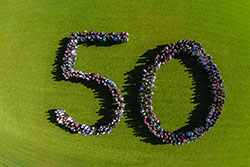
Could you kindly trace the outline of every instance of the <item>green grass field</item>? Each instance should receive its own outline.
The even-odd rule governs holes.
[[[178,1],[158,0],[145,1],[129,0],[79,0],[75,1],[53,0],[0,0],[0,79],[0,167],[30,167],[39,166],[43,167],[116,166],[180,166],[191,167],[198,166],[211,167],[238,166],[243,167],[250,166],[250,118],[249,114],[250,104],[250,20],[250,1],[246,0],[232,1],[233,0],[190,1],[182,0]],[[136,91],[142,68],[144,64],[144,55],[153,57],[157,46],[175,42],[180,39],[196,40],[201,43],[207,52],[211,54],[220,71],[225,82],[227,94],[225,106],[220,120],[213,129],[201,139],[188,145],[176,146],[159,144],[143,128],[137,113]],[[126,99],[127,107],[122,120],[110,135],[98,136],[86,136],[66,132],[51,122],[49,110],[62,107],[77,120],[84,123],[93,124],[104,116],[98,111],[106,110],[110,108],[105,102],[108,98],[101,96],[97,91],[79,83],[75,83],[56,79],[55,72],[56,67],[55,63],[58,52],[62,52],[62,42],[72,32],[85,30],[113,32],[127,31],[130,35],[129,43],[107,47],[92,46],[88,47],[80,46],[75,69],[88,72],[96,72],[113,80],[121,90]],[[186,125],[191,113],[197,109],[203,109],[206,104],[206,93],[203,88],[202,76],[194,72],[177,59],[173,59],[158,71],[153,105],[157,115],[166,129],[174,131]]]

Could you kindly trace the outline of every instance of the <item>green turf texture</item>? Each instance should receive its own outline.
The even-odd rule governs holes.
[[[0,5],[0,79],[0,166],[15,167],[47,167],[107,166],[193,166],[215,167],[234,166],[249,166],[250,158],[250,118],[249,114],[250,104],[250,56],[250,0],[244,0],[234,1],[230,0],[192,1],[181,0],[177,1],[159,0],[144,1],[130,0],[71,0],[67,1],[59,0],[1,0]],[[225,106],[221,118],[214,128],[201,139],[188,145],[176,147],[167,144],[161,145],[143,141],[143,137],[138,136],[136,130],[131,125],[131,112],[137,112],[130,107],[125,112],[122,120],[110,135],[98,136],[84,136],[67,132],[49,121],[48,110],[63,107],[71,115],[81,122],[92,124],[102,117],[97,114],[101,107],[101,99],[96,97],[94,91],[81,84],[63,81],[55,81],[51,73],[60,41],[69,36],[72,31],[80,31],[84,29],[109,32],[127,31],[131,34],[129,43],[107,47],[80,47],[75,69],[90,72],[96,72],[113,80],[122,91],[123,95],[127,95],[126,87],[131,87],[127,81],[131,71],[144,63],[137,63],[141,56],[148,51],[154,49],[159,45],[174,43],[180,39],[196,40],[201,43],[207,52],[211,54],[220,71],[225,82],[227,94]],[[193,77],[178,60],[174,59],[161,68],[157,75],[155,93],[153,106],[157,115],[162,122],[164,127],[170,130],[176,130],[184,125],[195,105],[192,101],[194,97]]]

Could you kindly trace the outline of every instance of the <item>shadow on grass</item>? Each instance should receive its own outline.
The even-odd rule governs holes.
[[[176,60],[177,58],[181,64],[182,65],[188,69],[186,71],[190,74],[193,79],[192,88],[194,92],[193,97],[190,99],[192,104],[195,104],[194,108],[189,115],[188,121],[186,122],[186,126],[184,126],[180,128],[173,132],[179,133],[180,132],[184,132],[194,128],[195,127],[199,124],[203,124],[205,120],[208,109],[212,102],[211,99],[210,91],[209,86],[209,81],[207,77],[207,74],[203,67],[200,66],[197,62],[195,58],[189,56],[184,54],[185,55],[180,55],[176,56]]]
[[[144,123],[143,118],[140,113],[140,106],[138,96],[138,91],[140,84],[143,69],[145,68],[153,62],[155,55],[159,53],[164,47],[163,44],[162,46],[158,46],[157,48],[150,50],[143,54],[137,62],[139,65],[134,67],[134,69],[124,74],[127,76],[126,81],[126,86],[124,86],[124,91],[126,91],[128,95],[124,96],[126,104],[126,111],[125,115],[126,119],[125,123],[126,122],[131,129],[132,127],[135,136],[143,138],[140,140],[153,144],[163,144],[161,141],[150,133],[147,127]]]
[[[126,86],[124,86],[124,91],[128,92],[125,98],[126,103],[126,108],[127,112],[125,113],[127,118],[126,122],[130,128],[132,128],[135,136],[143,138],[140,140],[155,145],[160,144],[164,144],[160,140],[150,133],[147,127],[143,122],[143,118],[140,113],[140,106],[138,96],[138,91],[142,75],[142,70],[151,64],[152,64],[155,57],[164,47],[166,45],[161,45],[154,49],[150,50],[143,54],[137,62],[138,65],[134,67],[134,69],[124,74],[127,76],[126,81]],[[211,100],[208,85],[209,87],[209,81],[208,83],[207,75],[203,68],[199,66],[194,58],[190,58],[190,56],[184,55],[176,55],[175,58],[179,60],[180,64],[187,68],[186,70],[193,78],[192,88],[190,89],[194,89],[193,99],[190,99],[191,103],[196,104],[194,108],[191,112],[185,126],[178,129],[173,132],[179,133],[180,132],[184,132],[194,127],[198,124],[200,124],[204,121],[206,113],[207,113],[209,105],[211,104]]]
[[[69,38],[63,38],[59,43],[60,47],[57,49],[56,53],[56,57],[54,61],[52,74],[54,75],[53,79],[56,81],[60,81],[64,80],[64,81],[71,82],[76,84],[80,83],[84,86],[91,89],[93,92],[95,96],[95,98],[98,98],[100,102],[101,109],[95,113],[99,114],[98,115],[98,116],[102,116],[93,126],[98,127],[101,125],[108,124],[114,117],[114,111],[116,106],[113,99],[111,94],[108,88],[103,86],[97,85],[99,84],[93,81],[88,81],[77,79],[73,79],[65,80],[63,76],[61,70],[61,66],[63,62],[62,60],[64,53],[66,49]],[[54,111],[57,109],[52,109],[47,111],[48,116],[48,120],[52,123],[55,124],[66,131],[72,133],[74,132],[72,132],[63,126],[59,125],[56,121],[56,117]],[[103,43],[99,42],[95,43],[89,42],[87,43],[82,44],[87,47],[92,46],[94,45],[98,47],[101,46],[108,47],[119,43]],[[70,111],[68,112],[67,110],[67,112],[70,116]],[[77,120],[77,117],[73,119]]]

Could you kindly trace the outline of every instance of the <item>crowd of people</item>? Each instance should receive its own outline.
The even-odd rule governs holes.
[[[206,53],[200,44],[190,40],[182,40],[184,41],[179,41],[175,44],[166,45],[162,51],[158,54],[156,56],[153,63],[143,70],[143,74],[140,88],[139,89],[139,96],[141,108],[141,113],[144,118],[144,122],[147,126],[152,134],[159,138],[163,143],[170,143],[174,145],[180,145],[194,141],[203,136],[205,132],[209,131],[211,127],[213,127],[220,117],[223,106],[225,102],[225,87],[221,76],[216,64],[213,63],[210,55]],[[156,79],[156,73],[162,65],[171,60],[176,54],[186,54],[194,57],[207,73],[208,78],[211,85],[210,89],[212,100],[208,113],[205,120],[194,128],[185,132],[176,133],[168,131],[162,128],[161,123],[154,113],[152,105],[153,92],[152,88]],[[85,135],[102,135],[107,133],[109,134],[114,127],[120,122],[125,106],[123,97],[120,90],[113,81],[107,78],[100,76],[96,73],[88,73],[77,70],[74,70],[74,66],[77,55],[77,49],[81,43],[89,42],[93,43],[97,42],[112,43],[117,43],[128,42],[129,38],[129,34],[125,32],[117,33],[101,33],[84,31],[82,32],[71,33],[63,59],[63,63],[61,67],[63,75],[65,79],[73,79],[71,78],[82,79],[88,81],[96,81],[99,85],[107,87],[110,91],[116,103],[115,117],[106,125],[102,125],[98,127],[91,126],[79,123],[67,114],[64,109],[58,109],[55,111],[57,123],[63,126],[73,132]]]
[[[73,79],[73,78],[86,80],[87,81],[92,81],[97,82],[100,86],[104,86],[109,89],[116,104],[115,117],[106,125],[102,125],[98,127],[91,126],[79,123],[67,114],[64,109],[57,109],[55,112],[57,118],[56,119],[57,123],[63,126],[71,131],[71,132],[78,133],[85,135],[98,135],[109,134],[114,127],[120,122],[125,106],[124,99],[122,95],[120,90],[113,81],[107,78],[100,76],[96,73],[86,73],[78,70],[74,70],[74,66],[77,55],[77,49],[81,43],[90,42],[94,43],[98,42],[111,43],[117,43],[128,42],[129,38],[129,34],[125,32],[117,33],[103,33],[105,32],[98,33],[93,31],[89,32],[85,30],[82,32],[78,32],[74,33],[72,32],[69,39],[66,50],[62,59],[63,61],[61,68],[62,69],[62,73],[65,79]]]
[[[190,40],[182,40],[184,41],[179,41],[175,44],[170,44],[165,46],[163,50],[158,54],[156,56],[153,63],[143,70],[143,74],[140,88],[139,89],[139,96],[141,111],[140,111],[144,118],[144,122],[147,126],[151,133],[165,143],[169,143],[175,145],[182,145],[191,141],[195,141],[204,135],[205,132],[209,131],[211,127],[213,127],[220,117],[223,106],[225,102],[225,87],[221,76],[216,64],[213,63],[210,55],[206,53],[200,44]],[[153,93],[152,87],[154,87],[154,83],[156,78],[156,73],[162,65],[171,60],[176,54],[187,54],[195,58],[197,61],[204,69],[207,73],[208,78],[211,85],[210,87],[210,91],[212,99],[212,102],[209,108],[208,114],[206,116],[205,120],[194,128],[185,132],[176,133],[168,131],[162,128],[160,120],[156,116],[153,109],[152,104]]]

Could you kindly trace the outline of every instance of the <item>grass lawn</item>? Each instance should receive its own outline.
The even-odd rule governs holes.
[[[182,166],[189,167],[200,166],[209,167],[240,166],[244,167],[249,166],[250,158],[250,118],[249,114],[250,102],[250,20],[250,0],[244,0],[234,1],[230,0],[192,1],[181,0],[177,1],[157,0],[146,1],[128,0],[70,0],[66,1],[60,0],[1,0],[0,5],[0,103],[0,167],[30,167],[39,166],[43,167],[114,166]],[[196,40],[201,43],[208,53],[213,56],[213,60],[218,66],[226,85],[226,102],[220,121],[201,139],[190,144],[176,147],[166,144],[159,144],[147,131],[142,125],[138,110],[138,104],[136,100],[136,93],[142,70],[146,60],[154,56],[159,46],[170,43],[174,43],[180,39]],[[109,47],[99,46],[79,47],[75,69],[88,72],[96,72],[116,82],[125,97],[127,107],[122,120],[110,135],[98,136],[86,136],[75,134],[70,134],[54,124],[50,117],[50,110],[57,108],[63,108],[78,121],[83,123],[94,124],[109,112],[111,103],[109,99],[96,89],[77,83],[58,79],[57,58],[63,51],[65,40],[72,32],[85,30],[113,32],[127,31],[130,35],[130,42]],[[157,115],[166,129],[174,131],[186,126],[189,119],[207,109],[207,94],[204,82],[204,77],[195,67],[189,66],[179,59],[173,59],[161,68],[157,75],[155,93],[153,106]]]

